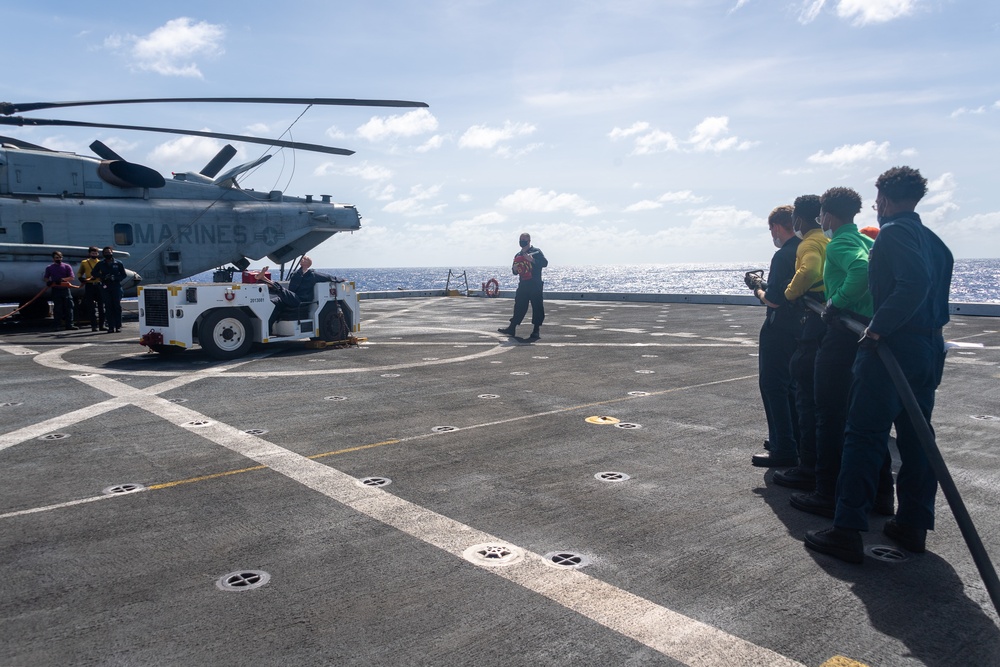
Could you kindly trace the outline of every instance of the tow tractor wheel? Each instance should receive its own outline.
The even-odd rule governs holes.
[[[350,317],[346,309],[341,309],[338,303],[332,302],[328,302],[324,307],[320,314],[319,322],[320,326],[320,338],[326,342],[341,341],[348,339],[351,333],[350,325],[351,327]],[[339,315],[343,312],[343,318]]]
[[[225,308],[214,310],[207,314],[200,325],[199,334],[199,343],[208,355],[214,358],[223,360],[234,359],[246,354],[252,346],[253,340],[253,329],[250,317],[242,311],[235,308]]]

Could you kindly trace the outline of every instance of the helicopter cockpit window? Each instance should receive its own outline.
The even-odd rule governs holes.
[[[114,224],[114,237],[116,246],[128,246],[133,245],[134,241],[133,234],[133,229],[131,224]]]
[[[39,222],[22,222],[21,227],[22,243],[27,244],[44,244],[43,225]]]

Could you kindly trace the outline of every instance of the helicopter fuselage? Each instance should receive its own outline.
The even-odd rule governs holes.
[[[281,191],[257,192],[234,187],[236,176],[257,163],[233,169],[216,179],[196,173],[177,174],[166,182],[150,169],[119,160],[103,160],[75,154],[4,146],[0,151],[0,302],[24,302],[45,286],[41,278],[54,250],[60,250],[75,270],[86,256],[88,246],[110,246],[128,256],[122,261],[146,283],[169,283],[230,263],[244,269],[250,261],[266,257],[276,264],[290,261],[339,232],[360,229],[360,217],[354,206],[330,202],[330,197],[287,197]]]

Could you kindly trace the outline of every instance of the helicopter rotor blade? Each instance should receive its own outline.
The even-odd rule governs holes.
[[[0,125],[25,126],[55,126],[101,128],[165,133],[223,139],[229,141],[235,141],[282,147],[336,155],[352,155],[355,151],[315,144],[245,136],[222,133],[166,128],[72,121],[25,118],[17,116],[14,117],[0,117]]]
[[[14,103],[0,102],[0,114],[8,116],[13,114],[47,109],[71,107],[105,105],[155,103],[244,103],[267,104],[288,104],[326,106],[408,107],[429,107],[426,103],[413,101],[339,98],[278,98],[256,97],[192,97],[188,98],[157,98],[81,101],[22,103]]]

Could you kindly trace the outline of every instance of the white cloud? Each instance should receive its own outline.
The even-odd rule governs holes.
[[[325,135],[329,138],[334,139],[341,139],[347,137],[346,133],[341,130],[336,126],[331,126],[325,131]]]
[[[986,105],[975,108],[960,107],[950,114],[951,119],[967,114],[978,115],[985,114],[987,111]],[[994,105],[995,108],[998,105]]]
[[[392,201],[382,208],[384,212],[403,214],[408,216],[434,214],[442,212],[448,206],[442,203],[431,206],[426,205],[428,201],[437,197],[440,193],[442,186],[436,185],[428,187],[419,184],[410,188],[410,197]]]
[[[749,2],[749,0],[738,0],[735,6],[734,6],[728,11],[729,15],[737,11]]]
[[[925,217],[931,222],[941,221],[948,215],[960,209],[953,200],[957,187],[957,181],[952,173],[946,172],[936,179],[929,180],[927,194],[921,201],[921,206],[930,210],[923,213],[921,217]]]
[[[729,150],[746,150],[754,146],[758,142],[742,141],[736,136],[729,136],[728,117],[707,117],[693,129],[689,137],[683,144],[692,152],[721,152]],[[635,144],[631,155],[648,155],[681,150],[681,143],[670,133],[651,126],[649,122],[639,121],[626,128],[615,127],[608,135],[612,141],[627,138],[633,138]]]
[[[607,135],[613,140],[627,137],[642,133],[649,129],[650,125],[648,122],[638,121],[628,128],[623,129],[616,127]]]
[[[434,135],[423,144],[416,149],[417,152],[426,152],[440,148],[443,144],[445,138],[441,135]]]
[[[366,162],[359,166],[346,169],[346,173],[357,176],[365,180],[374,181],[383,181],[392,178],[393,173],[390,169],[380,166],[370,164]]]
[[[409,137],[435,131],[438,127],[438,121],[427,109],[421,108],[399,115],[392,115],[387,118],[373,117],[366,123],[357,129],[358,135],[371,141],[379,141],[393,137]]]
[[[662,208],[665,203],[702,203],[708,198],[696,196],[689,190],[684,190],[665,193],[655,200],[642,200],[625,208],[623,212],[635,212]]]
[[[587,216],[599,213],[599,208],[575,194],[550,192],[543,192],[538,188],[519,189],[511,194],[501,198],[498,202],[498,206],[517,212],[534,212],[547,213],[568,210],[579,216]]]
[[[171,164],[189,165],[195,162],[202,161],[206,163],[215,156],[224,144],[219,140],[201,137],[189,136],[183,136],[158,145],[149,155],[155,161]],[[175,166],[174,171],[181,168]]]
[[[875,160],[886,160],[889,156],[889,142],[883,142],[879,144],[874,141],[869,141],[862,144],[844,145],[839,147],[828,153],[821,150],[808,157],[807,161],[812,164],[829,165],[840,167],[845,167],[854,163]]]
[[[862,26],[874,23],[884,23],[910,14],[915,6],[915,0],[839,0],[836,11],[839,18],[852,19],[853,25]]]
[[[835,12],[839,18],[852,21],[853,26],[860,26],[891,21],[909,15],[916,6],[916,0],[837,0]],[[804,0],[799,16],[799,21],[804,24],[809,23],[816,19],[827,0]]]
[[[825,0],[806,0],[800,13],[799,18],[800,23],[806,24],[812,22],[818,15],[825,3]]]
[[[224,27],[202,21],[195,24],[191,18],[181,17],[170,21],[143,37],[132,35],[112,35],[105,39],[104,46],[114,51],[126,49],[133,66],[138,69],[155,72],[166,76],[203,77],[196,59],[200,57],[215,57],[224,53],[220,43],[225,35]]]
[[[662,208],[663,204],[659,202],[650,200],[642,200],[628,206],[624,209],[624,212],[637,212],[657,209]]]
[[[741,141],[735,136],[727,136],[729,132],[728,124],[730,119],[726,116],[707,117],[693,129],[688,142],[695,152],[705,152],[709,151],[718,152],[729,150],[746,150],[754,146],[756,142]]]
[[[528,123],[512,123],[507,120],[502,128],[493,128],[483,125],[476,125],[469,128],[459,139],[459,148],[468,148],[493,149],[499,144],[520,136],[532,135],[536,130],[535,126]]]

